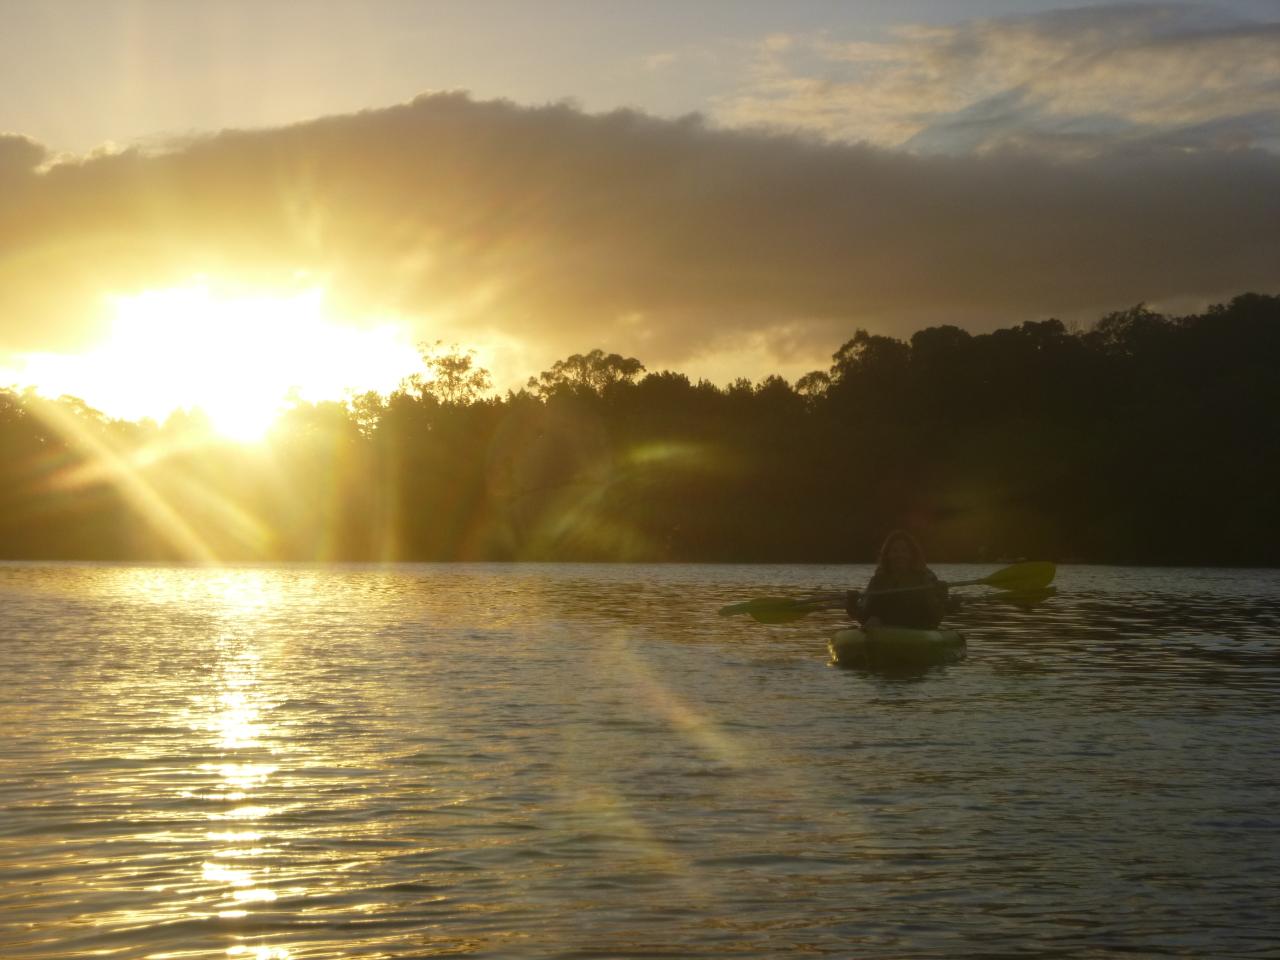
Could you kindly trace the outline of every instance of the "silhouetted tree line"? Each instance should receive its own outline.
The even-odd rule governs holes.
[[[791,384],[778,376],[721,387],[670,371],[648,372],[637,359],[598,351],[566,358],[502,399],[487,394],[490,380],[466,352],[426,355],[428,370],[391,395],[294,406],[262,449],[215,441],[178,416],[162,426],[112,421],[75,400],[44,402],[29,394],[0,393],[0,553],[9,558],[418,560],[519,559],[746,561],[865,561],[891,526],[916,530],[935,559],[999,561],[1021,557],[1107,562],[1269,564],[1280,562],[1280,431],[1280,297],[1247,294],[1198,315],[1166,317],[1140,306],[1109,315],[1086,331],[1049,319],[976,336],[951,325],[924,329],[905,341],[859,331],[835,352],[831,366]]]

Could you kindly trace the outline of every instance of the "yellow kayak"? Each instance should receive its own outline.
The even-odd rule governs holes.
[[[848,629],[838,632],[828,643],[832,660],[838,665],[874,669],[924,666],[957,662],[965,657],[966,644],[962,635],[953,630],[929,630],[893,627],[878,627],[867,630]]]

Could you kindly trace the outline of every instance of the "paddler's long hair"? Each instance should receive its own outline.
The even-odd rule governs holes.
[[[888,575],[890,571],[889,553],[895,541],[901,541],[905,543],[911,552],[911,570],[917,572],[924,572],[927,568],[922,549],[917,541],[906,531],[902,529],[895,529],[887,535],[881,547],[875,575]]]

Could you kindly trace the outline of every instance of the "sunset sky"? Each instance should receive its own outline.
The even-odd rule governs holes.
[[[819,369],[856,328],[903,336],[940,322],[981,330],[1052,316],[1082,322],[1138,302],[1189,310],[1245,290],[1280,293],[1280,4],[1270,1],[1074,5],[986,0],[891,2],[232,2],[0,1],[0,382],[74,394],[118,417],[163,416],[176,406],[216,407],[229,432],[246,432],[290,392],[316,400],[347,389],[388,389],[414,368],[415,344],[441,340],[475,348],[500,388],[516,385],[561,357],[599,347],[714,380]]]

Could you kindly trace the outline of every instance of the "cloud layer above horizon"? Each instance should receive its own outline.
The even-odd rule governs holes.
[[[730,120],[780,123],[787,130],[657,118],[633,110],[590,115],[567,105],[529,106],[436,93],[410,103],[271,129],[221,132],[152,149],[60,159],[21,136],[0,136],[0,353],[78,350],[102,330],[104,296],[179,285],[197,274],[266,289],[317,277],[342,315],[356,322],[403,318],[422,339],[506,345],[509,377],[534,373],[558,357],[599,347],[636,355],[650,366],[715,372],[718,357],[756,366],[745,375],[817,365],[858,327],[898,335],[943,322],[981,330],[1051,315],[1085,319],[1141,301],[1193,307],[1246,290],[1280,291],[1279,32],[1267,25],[1227,24],[1184,7],[1123,7],[910,31],[876,48],[837,46],[817,50],[824,62],[844,64],[843,79],[816,84],[798,72],[795,40],[774,38],[761,84],[724,106]],[[963,96],[952,92],[965,71],[976,71]]]

